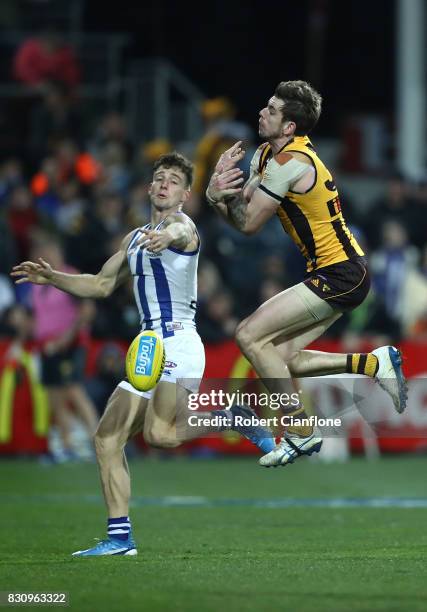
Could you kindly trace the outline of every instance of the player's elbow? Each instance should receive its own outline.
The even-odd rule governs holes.
[[[97,299],[98,298],[105,298],[109,297],[112,293],[113,291],[113,287],[111,283],[107,280],[102,278],[102,277],[97,276],[95,280],[96,286]]]

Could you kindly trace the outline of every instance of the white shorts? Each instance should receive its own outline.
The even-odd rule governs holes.
[[[197,332],[193,329],[185,329],[181,331],[175,331],[175,335],[167,338],[163,339],[165,350],[165,367],[159,382],[168,382],[181,385],[193,393],[197,393],[202,379],[205,367],[205,353],[203,344]],[[150,399],[152,394],[152,390],[146,392],[138,391],[126,380],[120,382],[118,386],[131,392],[146,398]]]

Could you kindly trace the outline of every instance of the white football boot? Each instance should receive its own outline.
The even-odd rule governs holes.
[[[390,395],[393,401],[395,409],[398,413],[402,413],[406,407],[408,392],[407,383],[402,368],[402,357],[400,351],[396,348],[392,346],[384,346],[372,351],[372,354],[376,356],[378,360],[379,366],[375,379],[382,389]]]
[[[265,467],[271,467],[284,466],[288,464],[293,463],[295,459],[301,456],[306,455],[310,456],[315,452],[319,452],[323,442],[321,437],[317,436],[313,433],[311,436],[305,437],[294,436],[288,435],[282,438],[279,444],[270,452],[259,459],[259,464]]]

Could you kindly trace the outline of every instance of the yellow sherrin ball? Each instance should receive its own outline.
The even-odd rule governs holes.
[[[157,384],[163,372],[165,361],[165,353],[163,340],[155,331],[147,330],[142,332],[132,341],[127,352],[126,359],[126,371],[127,377],[132,386],[139,391],[149,391]]]

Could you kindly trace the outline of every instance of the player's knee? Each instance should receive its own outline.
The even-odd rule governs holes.
[[[254,340],[250,324],[248,319],[244,319],[238,326],[236,330],[236,336],[235,334],[236,341],[239,347],[242,351],[244,353],[248,352],[254,344]]]
[[[282,358],[286,365],[288,365],[290,371],[292,374],[292,363],[297,357],[300,351],[295,349],[292,342],[287,342],[282,344],[280,348],[280,353]]]
[[[125,445],[121,443],[121,439],[117,436],[103,436],[98,429],[94,436],[94,445],[97,458],[101,460],[102,459],[110,457],[118,452],[122,452]]]

